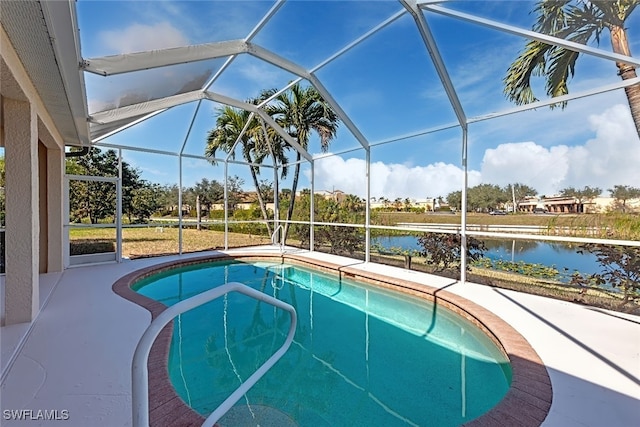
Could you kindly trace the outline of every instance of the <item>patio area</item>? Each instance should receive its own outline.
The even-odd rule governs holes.
[[[2,327],[2,397],[3,425],[47,425],[54,423],[76,426],[131,426],[131,361],[136,344],[151,320],[148,311],[114,294],[111,287],[118,278],[137,269],[171,260],[204,255],[198,254],[131,260],[109,264],[72,268],[59,273],[41,275],[41,310],[33,322]],[[545,364],[553,386],[553,402],[543,426],[630,426],[636,424],[640,399],[640,318],[536,296],[469,283],[461,284],[436,276],[320,253],[288,249],[303,257],[335,263],[443,289],[468,299],[488,309],[509,323],[528,340]],[[7,421],[7,411],[22,409],[68,411],[68,421]],[[238,254],[244,251],[272,253],[280,250],[268,246],[227,252]]]
[[[536,2],[399,0],[370,2],[350,1],[165,1],[75,1],[3,1],[0,28],[0,156],[1,172],[0,227],[3,260],[0,277],[0,387],[1,425],[132,426],[131,365],[135,347],[152,319],[148,311],[114,293],[112,284],[133,271],[170,261],[223,253],[282,254],[277,242],[306,248],[283,247],[296,256],[412,282],[460,296],[493,313],[521,334],[544,362],[554,393],[544,426],[637,426],[640,413],[640,317],[467,282],[467,255],[461,255],[460,282],[371,262],[375,236],[386,229],[390,236],[423,233],[411,220],[377,222],[374,201],[396,213],[427,215],[425,210],[410,212],[412,203],[448,204],[442,213],[459,215],[455,230],[435,227],[429,232],[459,233],[462,254],[470,237],[509,239],[514,254],[517,240],[639,248],[638,237],[509,233],[468,223],[467,212],[514,210],[527,196],[556,194],[585,187],[634,189],[640,179],[639,110],[628,92],[640,89],[637,30],[640,24],[635,2],[615,2],[628,13],[625,21],[613,13],[615,33],[599,34],[613,24],[596,13],[587,29],[598,29],[596,40],[575,40],[535,24]],[[512,81],[510,98],[508,80],[518,71],[522,50],[532,47],[568,55],[572,89],[561,87],[527,100],[529,81]],[[159,236],[169,224],[176,227],[175,238],[163,249],[142,248],[140,255],[181,253],[133,260],[123,257],[124,227],[154,227]],[[109,228],[109,263],[102,250],[80,255],[71,252],[72,233]],[[182,233],[195,223],[216,232],[224,230],[224,242],[191,248]],[[470,203],[471,188],[494,188],[500,197],[481,206]],[[361,253],[363,261],[316,252],[320,247]],[[290,98],[304,91],[314,108],[301,114]],[[608,2],[562,2],[570,15],[580,8]],[[266,240],[229,241],[229,234],[237,232]],[[622,50],[604,45],[622,34],[627,46]],[[227,134],[223,112],[241,119]],[[573,77],[573,61],[580,55],[584,68]],[[237,208],[249,199],[256,216]],[[188,251],[223,247],[224,251],[181,254]],[[498,425],[518,425],[505,413]],[[266,242],[275,245],[227,249]],[[97,199],[85,207],[75,201]]]

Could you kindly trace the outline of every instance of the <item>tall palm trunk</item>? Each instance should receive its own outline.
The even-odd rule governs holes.
[[[294,207],[297,188],[300,169],[301,154],[297,151],[296,162],[292,186],[291,198],[287,214],[287,221],[284,227],[284,236],[282,241],[286,242],[287,237],[290,223],[289,222],[292,218]]]
[[[636,129],[638,135],[640,138],[640,84],[636,84],[624,88],[629,104],[631,113]],[[612,25],[610,28],[611,36],[612,50],[616,53],[628,56],[631,56],[626,32],[623,26]],[[634,66],[619,62],[615,62],[619,70],[618,74],[621,76],[622,80],[626,80],[638,77]]]
[[[268,234],[270,237],[272,232],[268,220],[269,220],[268,215],[262,195],[260,189],[256,171],[257,167],[253,166],[250,166],[250,170],[252,179],[255,187],[259,204],[262,214],[266,224]]]
[[[196,206],[197,226],[197,230],[200,231],[201,229],[201,212],[202,212],[201,208],[201,204],[200,195],[197,195],[196,198]]]

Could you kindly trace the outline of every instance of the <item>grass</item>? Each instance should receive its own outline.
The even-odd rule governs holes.
[[[472,268],[468,275],[468,281],[586,304],[609,309],[640,313],[640,309],[637,305],[622,307],[620,296],[602,290],[572,287],[548,280],[534,278],[519,274],[504,272],[481,268]],[[123,257],[135,258],[173,254],[178,253],[178,229],[171,227],[151,227],[123,228]],[[115,229],[101,228],[79,228],[70,230],[70,237],[72,254],[101,252],[115,247],[116,233]],[[193,252],[224,248],[224,235],[223,231],[200,230],[185,228],[183,232],[183,252]],[[452,223],[459,222],[459,215],[431,215],[407,213],[393,213],[384,215],[398,222],[419,222],[417,218],[430,219],[434,222],[446,222],[440,219],[446,218]],[[239,247],[266,244],[271,243],[268,236],[253,234],[229,233],[229,247]],[[494,217],[487,215],[469,215],[477,221],[486,221],[492,224],[505,220],[513,224],[524,219],[536,218],[537,221],[549,221],[550,217],[532,215],[524,216],[516,215],[512,216]],[[436,272],[421,257],[413,257],[412,269],[434,274],[455,277],[460,272]],[[404,257],[400,255],[375,255],[371,253],[371,261],[405,268]],[[562,216],[555,219],[563,223],[577,220]],[[357,259],[364,259],[364,253],[348,255]],[[287,241],[294,246],[299,242]],[[630,222],[635,227],[635,222]]]
[[[146,227],[141,228],[123,228],[123,256],[133,258],[178,253],[178,229],[167,227]],[[93,253],[101,251],[105,242],[111,242],[115,245],[116,236],[115,229],[101,228],[80,228],[70,230],[70,240],[72,248],[84,246],[85,253]],[[194,252],[224,248],[224,233],[219,231],[183,229],[183,252]],[[229,247],[238,247],[265,244],[270,243],[269,237],[257,235],[233,233],[229,233]],[[86,251],[87,245],[92,246],[97,250]]]
[[[640,306],[636,303],[623,304],[623,294],[611,292],[598,288],[583,288],[554,282],[531,278],[517,274],[478,268],[472,268],[468,275],[468,280],[474,282],[498,288],[507,289],[523,292],[596,307],[640,315]]]
[[[640,240],[640,215],[636,214],[609,213],[601,214],[562,214],[558,215],[512,214],[501,216],[494,216],[487,214],[467,213],[467,223],[475,225],[515,225],[548,227],[553,234],[559,234],[586,237],[596,237],[627,240]],[[447,224],[460,224],[461,218],[460,214],[430,214],[407,212],[376,212],[374,216],[376,225],[384,225],[393,226],[400,223]],[[595,235],[590,232],[594,229],[599,230]]]

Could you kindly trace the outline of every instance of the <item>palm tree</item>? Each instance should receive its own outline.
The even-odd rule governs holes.
[[[289,90],[277,96],[267,109],[268,112],[282,128],[286,130],[303,148],[307,149],[311,132],[316,132],[320,138],[321,152],[327,152],[331,141],[336,136],[339,120],[337,115],[331,107],[312,86],[303,88],[299,84],[295,84]],[[293,214],[296,192],[299,178],[301,154],[297,151],[295,170],[292,185],[291,195],[292,195],[287,214],[287,221],[291,220]],[[284,225],[284,237],[285,241],[289,228],[289,221]]]
[[[348,194],[344,199],[342,203],[347,212],[358,212],[362,210],[364,203],[362,199],[357,196],[352,194]]]
[[[259,166],[270,154],[275,155],[282,165],[286,159],[282,150],[267,150],[264,143],[265,139],[261,124],[257,119],[253,119],[240,141],[243,158],[246,162],[251,163],[249,166],[261,211],[266,223],[268,235],[271,235],[271,227],[268,221],[268,215],[257,176],[259,172]],[[250,112],[226,106],[220,109],[216,122],[216,127],[208,132],[205,154],[207,157],[214,158],[218,149],[230,153],[250,117]],[[248,101],[257,105],[260,99]],[[282,177],[286,176],[286,168],[282,169]]]
[[[390,204],[390,200],[386,197],[383,197],[379,198],[379,201],[383,203],[383,207],[384,209],[388,209]]]
[[[539,0],[533,11],[537,16],[537,20],[533,27],[534,31],[583,44],[594,41],[598,44],[605,29],[609,31],[613,52],[631,57],[625,26],[625,22],[640,2],[640,0]],[[508,99],[520,105],[537,101],[531,87],[531,76],[544,76],[546,80],[546,92],[551,97],[568,94],[567,80],[574,75],[576,61],[580,53],[558,46],[554,46],[535,40],[526,43],[525,48],[510,66],[504,79],[504,91]],[[640,135],[640,83],[624,88],[639,137]],[[634,66],[617,61],[618,74],[624,81],[637,77]]]
[[[400,211],[402,207],[402,199],[399,197],[398,197],[394,200],[393,205],[396,210],[396,211]]]

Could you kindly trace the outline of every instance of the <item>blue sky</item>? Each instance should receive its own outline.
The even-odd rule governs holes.
[[[640,146],[622,89],[617,91],[571,102],[565,110],[545,108],[472,124],[469,133],[469,184],[522,182],[535,188],[542,194],[552,194],[565,187],[597,186],[605,190],[617,184],[636,185],[640,182]],[[455,123],[456,118],[411,16],[406,14],[315,73],[371,144]],[[83,58],[245,38],[272,5],[270,1],[78,1],[78,12]],[[288,1],[252,41],[306,68],[310,69],[403,8],[396,1],[332,1],[328,2]],[[426,17],[467,117],[473,117],[513,107],[502,95],[502,76],[527,40],[522,38],[427,12]],[[371,151],[372,196],[420,198],[442,196],[461,187],[461,130],[455,128],[374,146]],[[104,78],[86,74],[90,112],[97,112],[131,99],[155,98],[175,93],[190,80],[197,82],[218,69],[224,60],[210,60]],[[206,132],[214,126],[218,103],[202,102],[187,139],[187,132],[197,107],[195,103],[175,107],[138,125],[107,138],[102,142],[177,152],[185,142],[185,153],[203,155]],[[212,91],[241,100],[257,95],[261,89],[284,87],[295,76],[247,55],[240,55],[211,87]],[[315,162],[316,190],[338,189],[365,196],[365,151],[359,150]],[[445,6],[530,30],[534,17],[530,15],[531,1],[466,1],[449,3]],[[178,183],[177,158],[124,150],[125,159],[140,170],[144,179],[164,184]],[[578,92],[618,81],[614,62],[582,55],[569,91]],[[223,180],[223,166],[214,167],[203,160],[183,159],[183,185],[191,185],[202,178]],[[343,124],[329,151],[336,153],[360,146]],[[640,10],[627,23],[632,54],[640,53]],[[246,166],[231,166],[229,172],[243,177],[251,190]],[[309,187],[309,167],[305,164],[299,188]],[[273,171],[264,168],[261,179],[273,179]],[[319,155],[318,141],[312,141],[310,152]],[[600,47],[609,50],[609,41],[605,36]],[[281,185],[289,187],[290,178]]]

